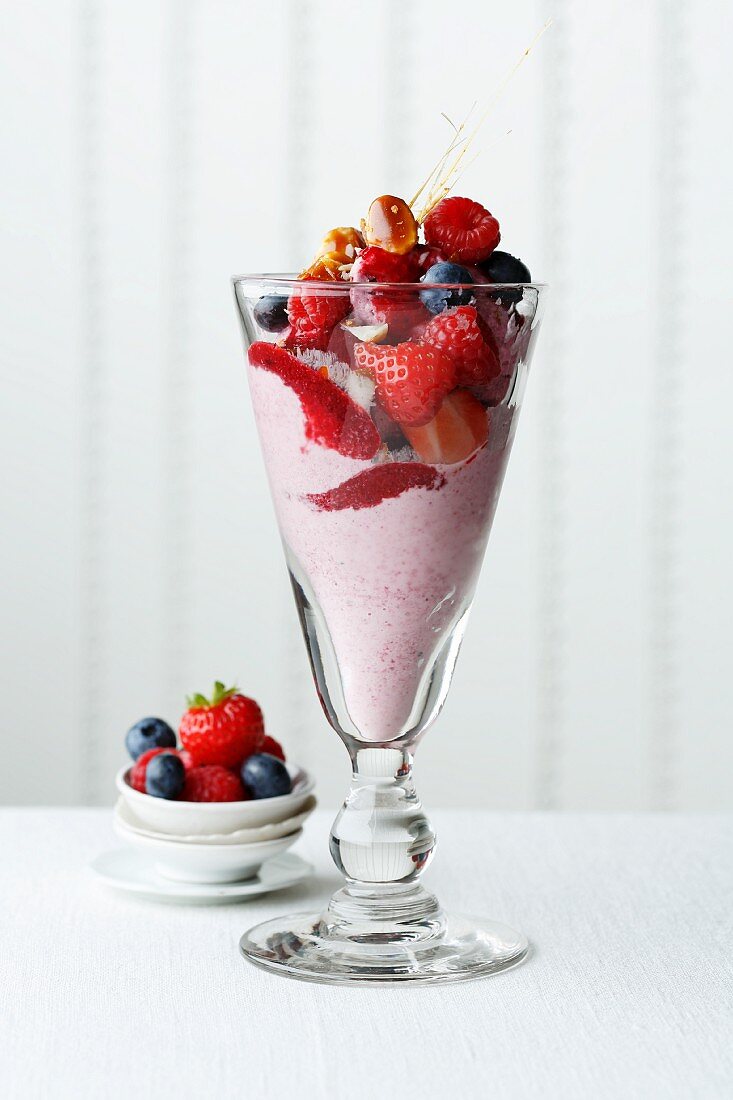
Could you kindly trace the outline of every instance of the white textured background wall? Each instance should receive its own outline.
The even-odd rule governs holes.
[[[484,128],[484,151],[459,189],[487,202],[503,223],[505,244],[554,286],[516,446],[452,696],[418,755],[422,791],[431,802],[511,807],[733,807],[731,624],[733,381],[728,329],[733,290],[730,123],[733,23],[728,0],[611,0],[607,3],[398,0],[74,0],[4,2],[0,46],[2,168],[0,172],[3,576],[1,801],[108,802],[124,729],[145,712],[177,717],[184,692],[232,677],[263,702],[272,732],[317,772],[325,799],[333,801],[344,791],[347,756],[320,716],[299,635],[254,433],[228,277],[235,271],[298,268],[330,225],[354,222],[378,192],[412,192],[447,138],[440,111],[460,117],[474,99],[488,95],[549,14],[556,22]]]

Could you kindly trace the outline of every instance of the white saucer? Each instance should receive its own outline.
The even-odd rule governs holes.
[[[166,901],[206,904],[224,903],[283,889],[302,881],[313,873],[313,867],[294,853],[284,853],[269,860],[261,866],[258,875],[245,881],[211,885],[180,882],[165,879],[156,872],[153,862],[132,849],[115,849],[104,853],[91,862],[90,867],[102,882],[118,890]]]

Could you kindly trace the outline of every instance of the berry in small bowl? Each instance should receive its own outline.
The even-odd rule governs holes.
[[[118,772],[117,786],[128,813],[143,828],[174,837],[210,836],[282,822],[298,814],[309,801],[314,783],[305,771],[287,764],[281,743],[265,733],[263,713],[256,701],[217,681],[209,698],[199,694],[191,696],[179,727],[182,748],[178,748],[172,728],[160,718],[144,718],[127,732],[126,745],[134,763]]]
[[[292,789],[292,780],[284,762],[275,756],[265,752],[261,752],[252,755],[242,764],[241,775],[243,786],[251,795],[252,799],[266,799],[283,796],[290,794]]]
[[[128,751],[133,760],[136,760],[147,751],[157,748],[176,748],[176,735],[173,729],[162,719],[155,717],[148,717],[140,720],[127,731],[125,742]]]
[[[217,765],[237,769],[245,758],[257,750],[265,735],[263,714],[256,701],[239,693],[236,688],[226,688],[222,682],[216,681],[210,699],[198,693],[188,697],[188,708],[181,719],[179,730],[182,746],[189,752],[194,765]]]
[[[186,773],[184,764],[179,755],[164,751],[151,759],[146,769],[145,786],[146,793],[155,797],[166,799],[175,799],[182,795],[186,781]]]

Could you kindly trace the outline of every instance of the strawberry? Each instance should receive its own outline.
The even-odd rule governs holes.
[[[441,248],[451,261],[459,263],[478,263],[488,258],[500,241],[499,223],[482,205],[467,198],[454,196],[442,199],[425,218],[424,227],[426,244]]]
[[[414,427],[403,427],[404,432],[416,452],[425,463],[450,464],[459,462],[467,458],[486,442],[488,435],[488,421],[486,411],[477,398],[465,390],[457,389],[445,398],[436,415],[429,423]]]
[[[372,466],[332,489],[318,494],[310,494],[307,499],[321,511],[357,510],[373,506],[386,499],[394,498],[412,488],[436,489],[444,485],[445,478],[426,464],[413,462],[389,462]]]
[[[500,367],[490,332],[479,316],[475,307],[466,305],[450,309],[436,316],[426,325],[420,341],[438,348],[456,363],[456,385],[467,387],[483,386],[500,374]]]
[[[299,347],[326,350],[330,336],[337,323],[345,317],[349,310],[350,303],[348,294],[335,289],[330,295],[326,290],[308,293],[306,289],[298,289],[291,294],[288,301],[287,312],[290,326],[284,337],[285,346],[289,348]]]
[[[455,385],[455,363],[439,349],[408,341],[394,346],[358,344],[354,350],[356,367],[374,378],[379,399],[390,417],[402,426],[425,424],[433,418],[445,396]]]
[[[188,698],[188,709],[181,719],[179,730],[180,739],[196,766],[217,764],[226,767],[238,767],[247,756],[257,751],[264,735],[264,723],[261,709],[255,701],[238,693],[236,688],[226,688],[222,682],[216,682],[211,700],[197,693]]]
[[[369,415],[330,380],[285,350],[265,342],[254,342],[249,349],[249,361],[252,366],[275,373],[298,397],[304,414],[306,435],[315,442],[354,459],[371,459],[380,447],[379,435]]]
[[[195,766],[187,772],[183,789],[179,797],[181,801],[202,802],[228,802],[249,800],[250,796],[236,773],[223,766],[215,764]]]

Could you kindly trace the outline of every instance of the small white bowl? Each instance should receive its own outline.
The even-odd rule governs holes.
[[[173,836],[184,836],[224,834],[243,828],[252,828],[285,820],[301,811],[314,788],[314,781],[305,770],[287,764],[294,787],[290,794],[271,798],[231,802],[190,802],[158,798],[134,790],[127,781],[131,766],[121,768],[116,777],[117,789],[137,820],[147,829]]]
[[[310,795],[299,813],[284,820],[249,829],[240,829],[230,833],[205,835],[201,834],[187,835],[176,835],[173,839],[170,834],[147,830],[131,811],[129,805],[120,797],[115,807],[115,817],[125,829],[131,832],[140,834],[151,839],[164,840],[174,839],[178,843],[211,844],[248,844],[271,840],[291,834],[303,826],[317,804],[315,796]]]
[[[302,834],[302,828],[284,837],[257,843],[213,845],[208,843],[204,844],[182,843],[172,839],[162,840],[145,836],[126,827],[118,816],[115,820],[114,827],[119,837],[134,848],[138,849],[152,860],[159,875],[172,881],[201,884],[218,884],[244,881],[255,876],[263,864],[292,846]]]

